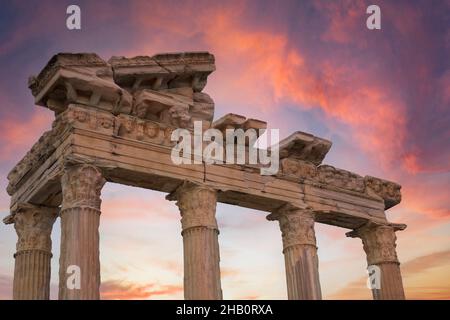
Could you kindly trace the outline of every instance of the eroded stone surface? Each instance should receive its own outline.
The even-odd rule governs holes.
[[[280,142],[279,149],[281,159],[289,157],[290,158],[307,161],[312,163],[318,166],[323,160],[331,147],[331,142],[327,140],[320,138],[314,136],[310,134],[298,131],[294,133]]]
[[[54,56],[47,64],[37,77],[31,76],[29,82],[29,86],[35,98],[36,104],[47,107],[57,113],[64,111],[70,103],[75,103],[89,105],[114,113],[118,113],[122,112],[129,113],[131,109],[132,97],[128,92],[124,90],[114,83],[112,69],[108,64],[95,54],[82,53],[78,54],[66,53],[61,53]]]

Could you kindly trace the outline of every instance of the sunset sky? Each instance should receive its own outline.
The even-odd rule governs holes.
[[[334,143],[323,163],[365,175],[371,175],[398,182],[402,185],[402,203],[387,211],[389,221],[408,224],[407,230],[397,233],[397,250],[401,265],[406,297],[410,299],[450,299],[450,1],[379,1],[118,1],[0,1],[0,216],[8,216],[10,198],[6,192],[7,174],[45,130],[50,130],[54,114],[49,110],[36,106],[27,85],[28,76],[39,72],[53,54],[60,52],[95,52],[106,60],[113,56],[152,55],[161,52],[188,51],[209,51],[215,55],[217,70],[210,76],[205,90],[215,101],[215,119],[230,112],[267,121],[270,128],[279,128],[282,138],[299,129],[330,140]],[[182,239],[178,208],[158,192],[107,183],[102,192],[100,239],[102,282],[101,293],[103,299],[171,299],[183,297]],[[278,224],[265,219],[266,213],[219,203],[217,210],[224,299],[287,299],[281,237]],[[316,224],[322,293],[325,299],[371,299],[370,291],[365,287],[366,261],[360,239],[345,238],[346,229]],[[16,235],[13,226],[0,224],[0,299],[11,299]],[[57,298],[60,225],[57,219],[52,233],[53,247],[51,297]],[[367,30],[366,25],[366,7],[375,3],[381,7],[381,30]],[[66,7],[77,3],[81,9],[81,30],[67,30],[66,25]]]

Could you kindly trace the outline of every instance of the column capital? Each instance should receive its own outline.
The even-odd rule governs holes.
[[[95,166],[88,164],[77,164],[65,166],[63,176],[61,181],[63,194],[62,210],[81,207],[85,207],[93,209],[100,212],[101,198],[100,199],[101,190],[106,181],[103,176],[101,171]]]
[[[217,191],[209,186],[197,184],[190,182],[185,182],[173,192],[166,197],[167,200],[176,200],[176,204],[179,208],[182,217],[181,222],[183,231],[189,228],[202,226],[218,230],[217,222],[215,216],[217,197]]]
[[[393,224],[389,225],[385,225],[377,224],[373,222],[369,222],[361,227],[345,234],[349,237],[357,237],[362,239],[364,250],[367,256],[368,265],[387,263],[393,263],[400,264],[396,253],[396,239],[395,231],[404,229],[407,225],[397,225]]]
[[[7,223],[14,223],[14,227],[18,236],[18,239],[16,247],[17,254],[23,251],[34,250],[40,250],[51,254],[51,235],[52,227],[58,215],[59,208],[55,207],[50,207],[37,205],[33,205],[28,203],[22,203],[17,205]]]
[[[314,225],[315,221],[313,211],[307,208],[301,208],[288,204],[287,204],[267,216],[267,219],[271,221],[278,220],[282,234],[283,248],[285,250],[290,247],[296,245],[307,245],[316,246],[316,241],[314,229]]]

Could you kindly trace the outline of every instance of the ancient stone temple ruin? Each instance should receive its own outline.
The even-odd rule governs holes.
[[[56,115],[51,130],[44,133],[8,176],[9,184],[7,190],[11,198],[11,213],[4,220],[5,224],[13,224],[18,236],[14,276],[13,299],[49,299],[52,226],[59,216],[61,227],[61,242],[59,268],[59,299],[99,299],[100,273],[99,248],[99,230],[102,186],[108,181],[166,192],[168,200],[176,202],[181,214],[181,226],[184,249],[184,299],[222,299],[218,225],[215,217],[216,203],[220,202],[267,212],[269,221],[278,221],[280,227],[289,299],[321,299],[316,242],[314,228],[315,223],[323,223],[349,229],[348,236],[361,238],[369,266],[376,266],[381,278],[379,286],[372,289],[374,299],[405,299],[397,253],[395,231],[402,230],[407,226],[388,222],[385,211],[401,201],[400,185],[379,178],[363,176],[321,163],[331,146],[331,142],[307,133],[296,132],[279,143],[280,169],[276,175],[261,175],[257,165],[237,164],[174,164],[169,155],[174,144],[170,136],[177,127],[192,130],[194,121],[203,121],[203,129],[250,128],[266,128],[266,122],[233,114],[229,114],[214,121],[214,101],[203,91],[208,77],[215,69],[214,55],[206,52],[184,52],[129,58],[113,57],[107,63],[95,54],[78,54],[64,53],[55,55],[37,76],[30,78],[29,85],[37,105],[52,109]],[[80,270],[80,287],[67,286],[68,272],[74,265]]]

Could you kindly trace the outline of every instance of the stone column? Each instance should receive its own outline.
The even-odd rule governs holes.
[[[283,251],[285,258],[285,262],[288,297],[289,300],[322,300],[319,276],[317,251],[314,227],[314,217],[311,211],[307,209],[301,209],[290,205],[286,205],[281,208],[267,217],[268,220],[278,220],[282,234],[283,247]]]
[[[101,203],[100,194],[105,181],[99,169],[90,165],[81,164],[67,167],[62,178],[62,187],[63,199],[61,211],[61,239],[59,299],[78,300],[95,300],[100,298],[99,292],[100,280],[99,241],[99,235],[100,207]]]
[[[183,242],[184,260],[184,296],[186,300],[218,300],[222,299],[222,295],[219,264],[220,260],[218,237],[219,232],[215,216],[217,197],[217,192],[210,188],[189,183],[184,185],[176,190],[176,192],[166,197],[170,200],[176,199],[182,218],[181,218]]]
[[[51,239],[51,235],[52,227],[58,213],[58,208],[33,205],[29,204],[19,204],[17,208],[13,214],[5,219],[5,223],[13,223],[18,237],[17,245],[16,245],[14,277],[13,286],[13,300],[48,300],[50,291],[50,276],[51,272],[50,261],[52,256],[51,249],[52,244]]]
[[[374,223],[369,223],[361,227],[346,234],[350,237],[358,237],[362,239],[364,250],[367,256],[368,270],[373,269],[374,274],[369,278],[373,279],[372,293],[375,300],[403,300],[405,297],[400,269],[400,264],[397,257],[396,250],[396,243],[395,227],[388,225],[378,225]],[[371,267],[376,265],[378,268]],[[407,226],[403,225],[402,229]],[[375,278],[380,276],[380,279]]]

